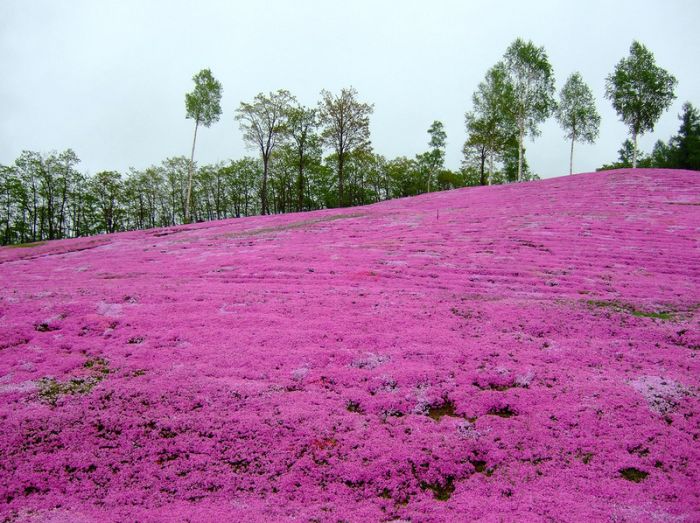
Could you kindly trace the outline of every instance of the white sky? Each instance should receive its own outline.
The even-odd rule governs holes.
[[[358,89],[361,100],[376,104],[370,127],[375,151],[389,158],[400,155],[412,156],[427,149],[429,124],[436,119],[444,122],[448,136],[447,167],[458,168],[465,135],[463,117],[471,105],[471,95],[489,67],[501,58],[508,45],[519,36],[544,46],[555,71],[558,90],[571,72],[579,70],[596,95],[602,119],[600,138],[595,145],[577,145],[574,171],[588,171],[614,159],[627,131],[603,96],[605,78],[628,51],[632,39],[638,39],[655,54],[657,62],[678,78],[677,100],[651,133],[641,138],[640,147],[648,153],[657,139],[667,140],[679,127],[677,116],[684,100],[700,106],[700,1],[492,1],[383,1],[301,0],[243,2],[102,0],[74,1],[1,0],[0,9],[0,163],[10,164],[24,148],[45,152],[72,147],[82,160],[81,168],[90,172],[144,168],[171,156],[189,154],[194,123],[185,119],[184,94],[192,88],[192,75],[208,66],[224,86],[221,121],[199,133],[196,158],[201,164],[248,155],[233,117],[236,106],[262,91],[287,88],[304,104],[315,105],[323,88],[336,92],[349,84]],[[568,145],[553,118],[542,126],[542,136],[526,144],[531,169],[545,178],[568,173]]]

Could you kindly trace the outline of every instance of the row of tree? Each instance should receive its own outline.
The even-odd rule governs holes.
[[[338,158],[335,152],[324,157],[318,144],[303,149],[303,156],[293,144],[283,144],[277,149],[266,174],[263,159],[249,157],[218,164],[197,166],[186,157],[168,158],[160,164],[140,170],[132,169],[124,175],[115,171],[102,171],[90,176],[78,170],[79,159],[72,150],[45,155],[35,151],[25,151],[9,166],[0,166],[0,244],[16,244],[128,230],[177,225],[191,221],[202,221],[262,214],[264,201],[270,214],[338,207],[341,203],[337,172]],[[387,159],[370,150],[356,149],[346,151],[343,161],[344,180],[343,205],[365,205],[391,198],[418,195],[429,190],[441,190],[479,184],[475,170],[451,171],[443,168],[444,148],[437,145],[413,158],[402,157]],[[437,121],[430,129],[439,130],[443,126]]]
[[[336,161],[338,204],[344,206],[352,204],[346,186],[348,156],[354,153],[371,153],[369,118],[373,111],[373,105],[360,102],[354,89],[342,89],[338,96],[324,90],[317,108],[311,108],[301,105],[289,91],[282,89],[268,94],[260,93],[250,102],[241,102],[235,117],[239,124],[247,145],[259,151],[263,169],[260,189],[261,213],[267,215],[270,211],[268,188],[271,167],[275,160],[282,159],[285,164],[293,164],[296,176],[296,210],[302,210],[306,172],[313,161],[319,159],[323,145],[332,152]],[[194,166],[194,155],[197,132],[200,125],[207,127],[218,120],[221,113],[220,101],[222,88],[209,69],[204,69],[193,77],[195,89],[186,95],[186,117],[195,120],[195,128],[190,166]],[[190,167],[185,216],[187,221],[193,171]]]
[[[258,94],[252,101],[240,103],[235,115],[247,144],[260,156],[198,167],[194,159],[198,130],[220,120],[222,87],[207,68],[194,76],[194,90],[185,96],[186,117],[195,120],[191,157],[170,158],[155,166],[122,174],[106,170],[89,177],[77,169],[79,160],[72,150],[46,155],[26,150],[9,166],[0,166],[0,240],[3,244],[22,243],[223,218],[368,204],[387,199],[458,187],[512,182],[538,178],[528,170],[523,140],[539,135],[539,125],[554,114],[570,142],[570,172],[573,168],[574,142],[592,142],[597,138],[600,121],[591,91],[578,73],[571,74],[555,101],[554,76],[544,48],[517,38],[508,48],[502,60],[488,70],[472,97],[473,107],[465,116],[467,133],[461,170],[452,172],[444,167],[446,136],[443,124],[435,120],[428,130],[428,149],[412,158],[402,157],[388,160],[372,151],[368,122],[374,106],[358,100],[358,94],[352,87],[334,94],[324,90],[316,107],[305,107],[287,90]],[[636,136],[650,130],[674,98],[675,79],[656,65],[652,53],[635,41],[628,57],[620,61],[606,83],[606,94],[632,135],[621,151],[621,166],[652,165],[664,167],[698,168],[698,112],[689,104],[685,105],[681,131],[666,144],[659,141],[651,156],[636,156]]]
[[[508,155],[517,143],[518,157],[517,181],[528,179],[524,163],[524,139],[528,136],[533,138],[539,135],[539,125],[551,116],[555,116],[570,143],[570,173],[573,172],[574,143],[579,142],[593,143],[598,136],[601,119],[598,113],[592,91],[578,72],[571,74],[566,81],[556,101],[553,71],[544,48],[517,38],[507,49],[502,60],[489,69],[472,97],[473,110],[466,113],[465,118],[468,137],[464,147],[465,161],[479,168],[481,184],[489,183],[494,178],[494,163],[508,161]],[[653,55],[645,46],[636,41],[631,44],[629,56],[622,59],[606,80],[606,95],[631,134],[632,168],[637,166],[637,136],[653,129],[655,124],[675,98],[676,79],[656,64]]]

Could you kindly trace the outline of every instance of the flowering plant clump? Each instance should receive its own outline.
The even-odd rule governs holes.
[[[700,323],[700,174],[688,171],[622,170],[502,186],[464,189],[384,202],[369,207],[231,220],[46,243],[25,249],[0,250],[0,522],[174,521],[593,521],[700,521]]]

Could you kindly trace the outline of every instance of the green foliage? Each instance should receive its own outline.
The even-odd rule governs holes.
[[[387,162],[386,167],[390,190],[392,197],[405,197],[420,194],[423,185],[421,182],[421,176],[418,162],[414,159],[403,157],[397,157]]]
[[[98,227],[102,232],[109,233],[117,231],[121,220],[122,210],[119,204],[123,199],[123,186],[120,173],[113,171],[100,171],[90,181],[90,189],[95,201],[99,218],[99,223]]]
[[[430,137],[429,143],[430,149],[434,151],[438,151],[442,152],[441,160],[445,161],[444,160],[444,150],[446,146],[446,134],[443,123],[437,120],[435,120],[427,131]]]
[[[481,184],[480,172],[478,168],[472,165],[462,165],[462,167],[456,174],[455,172],[455,177],[460,181],[460,185],[455,186],[457,187],[470,187],[482,185]]]
[[[195,127],[188,174],[188,181],[184,207],[184,219],[186,223],[190,221],[190,207],[195,148],[198,126],[202,125],[208,127],[213,123],[218,121],[221,113],[220,103],[222,92],[222,86],[213,76],[209,69],[203,69],[192,78],[195,83],[195,89],[185,97],[186,109],[186,117],[195,119]]]
[[[522,166],[523,152],[523,140],[526,135],[534,137],[539,135],[539,124],[550,117],[556,106],[554,98],[554,75],[546,53],[543,47],[537,47],[530,41],[526,42],[518,37],[508,48],[504,57],[505,67],[514,91],[514,100],[511,108],[519,133],[518,139],[519,149],[518,180],[524,179]]]
[[[654,311],[647,311],[639,309],[631,305],[615,301],[604,301],[590,300],[586,302],[590,307],[606,309],[621,313],[627,313],[637,317],[657,319],[668,321],[676,319],[677,314],[673,311],[668,310]]]
[[[369,149],[358,149],[348,154],[346,166],[346,205],[364,205],[377,202],[384,198],[386,188],[385,159]]]
[[[640,151],[636,150],[634,143],[626,139],[618,153],[618,162],[604,165],[597,170],[606,170],[632,167],[636,156],[636,167],[669,168],[700,170],[700,116],[691,103],[687,102],[683,106],[683,111],[679,116],[681,123],[678,133],[670,138],[666,143],[660,140],[655,143],[651,154],[647,155]]]
[[[686,169],[700,170],[700,114],[696,108],[687,101],[683,106],[683,112],[679,117],[681,124],[678,134],[671,138],[668,146],[674,167]]]
[[[438,172],[437,179],[437,184],[438,190],[449,190],[467,186],[468,185],[465,173],[461,171],[454,171],[446,169],[443,169]]]
[[[612,73],[606,78],[606,97],[611,100],[613,107],[629,130],[632,136],[633,148],[632,167],[636,167],[636,151],[637,137],[648,131],[653,131],[654,126],[662,114],[671,104],[675,97],[674,90],[677,83],[675,77],[657,65],[653,54],[643,45],[634,40],[630,48],[630,55],[619,62]]]
[[[446,133],[442,122],[435,120],[428,129],[430,150],[422,155],[420,161],[425,167],[427,182],[427,192],[431,192],[431,185],[437,173],[444,168],[446,140]]]
[[[487,72],[485,78],[479,85],[472,98],[473,111],[465,113],[465,121],[468,137],[463,149],[465,166],[477,166],[479,171],[479,182],[482,186],[490,182],[486,175],[486,164],[488,163],[489,178],[493,176],[494,170],[494,162],[501,161],[507,142],[517,131],[513,110],[515,102],[515,93],[504,62],[499,62]]]
[[[311,207],[308,182],[305,173],[316,165],[320,164],[322,155],[320,139],[316,132],[318,125],[317,111],[298,105],[288,108],[286,131],[286,137],[293,154],[283,155],[294,167],[296,178],[294,190],[295,210],[302,211]]]
[[[618,151],[618,161],[610,164],[606,164],[597,170],[608,170],[626,168],[631,168],[632,166],[633,158],[635,154],[635,147],[631,140],[627,139],[623,143],[621,147]],[[636,155],[637,167],[650,167],[651,164],[649,158],[643,153],[637,150]]]
[[[72,206],[81,203],[76,192],[80,186],[81,174],[75,169],[80,160],[70,148],[60,153],[55,152],[45,155],[30,151],[23,151],[12,165],[2,169],[0,184],[3,194],[0,200],[3,204],[4,224],[2,241],[9,243],[25,243],[48,239],[58,239],[72,236],[79,232],[79,220],[82,209]],[[78,223],[77,227],[72,227],[73,223]]]
[[[494,183],[511,183],[519,181],[529,181],[539,179],[539,177],[531,172],[525,154],[525,149],[519,150],[518,142],[516,137],[512,137],[506,145],[503,156],[503,170],[495,176]]]
[[[349,152],[367,150],[371,148],[369,124],[369,117],[373,112],[373,105],[359,102],[357,98],[357,91],[351,87],[341,90],[340,94],[336,96],[324,89],[321,93],[321,100],[319,104],[319,120],[322,127],[321,136],[323,143],[334,151],[337,161],[338,191],[338,200],[341,207],[349,204],[345,192],[345,163]]]
[[[469,172],[469,178],[470,182],[466,185],[486,185],[492,183],[492,179],[494,175],[493,166],[494,157],[490,152],[486,144],[477,137],[478,127],[474,126],[463,146],[462,172]],[[489,160],[489,170],[486,169],[486,165]],[[472,178],[475,182],[471,183]]]
[[[651,166],[662,168],[673,168],[675,164],[674,151],[671,146],[660,140],[657,140],[648,159],[650,167]],[[642,165],[638,157],[638,164]]]
[[[555,113],[558,121],[565,132],[565,138],[576,141],[593,143],[598,136],[601,119],[596,109],[592,91],[584,81],[579,73],[573,73],[567,80],[560,93],[560,100]]]
[[[83,366],[87,371],[87,375],[76,376],[64,381],[60,381],[53,378],[43,378],[38,381],[38,395],[41,400],[53,406],[55,406],[59,398],[66,395],[87,394],[111,372],[107,361],[102,358],[94,358],[86,361]]]
[[[565,137],[571,141],[570,174],[573,170],[573,157],[574,141],[593,143],[598,136],[601,119],[597,111],[592,91],[584,81],[579,73],[573,73],[567,80],[560,93],[560,100],[555,113],[557,119],[560,125],[565,132]]]
[[[220,104],[222,93],[222,87],[220,82],[215,79],[209,69],[204,69],[192,77],[195,84],[195,86],[192,92],[186,94],[185,98],[186,112],[186,118],[195,120],[198,125],[202,125],[208,127],[219,120],[222,111]]]
[[[250,147],[259,149],[263,164],[263,175],[260,193],[262,214],[269,214],[268,193],[267,187],[269,174],[270,160],[275,147],[283,140],[287,128],[290,111],[296,100],[287,90],[279,90],[266,95],[260,92],[251,103],[242,102],[236,112],[235,118],[239,123],[244,139]]]

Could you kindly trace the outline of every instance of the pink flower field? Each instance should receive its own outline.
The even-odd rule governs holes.
[[[521,184],[461,189],[355,208],[221,221],[0,249],[0,522],[204,521],[428,522],[435,521],[700,521],[700,172],[640,169],[585,174]]]

